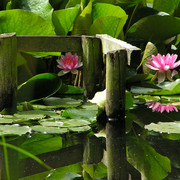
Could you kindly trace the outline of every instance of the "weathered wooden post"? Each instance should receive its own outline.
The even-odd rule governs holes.
[[[125,74],[127,54],[125,49],[120,49],[122,50],[112,51],[107,53],[106,68],[106,114],[108,118],[108,121],[106,125],[106,145],[107,151],[108,171],[108,180],[124,180],[128,179],[128,175],[126,165],[126,149],[125,126]]]
[[[102,55],[101,42],[99,38],[88,36],[82,36],[82,50],[83,68],[83,80],[84,96],[91,99],[97,91],[98,89],[97,85],[100,81],[102,65]]]
[[[16,110],[16,99],[17,79],[17,70],[16,63],[17,45],[16,34],[14,33],[10,33],[8,34],[1,34],[0,37],[0,111],[4,109],[5,108],[7,113],[10,114],[14,113]]]

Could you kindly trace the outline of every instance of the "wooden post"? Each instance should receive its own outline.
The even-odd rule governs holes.
[[[122,49],[117,51],[112,51],[107,53],[106,70],[106,114],[108,118],[108,121],[106,125],[106,140],[108,171],[108,180],[113,180],[117,179],[120,180],[124,180],[128,179],[128,175],[126,165],[126,149],[125,126],[125,72],[127,55],[125,50]]]
[[[0,37],[0,111],[4,109],[5,108],[8,114],[12,114],[13,113],[16,111],[16,99],[17,79],[17,70],[16,63],[17,45],[16,34],[14,33],[10,33],[8,34],[1,34]]]
[[[99,90],[97,86],[100,82],[100,81],[102,66],[103,61],[102,60],[102,55],[101,42],[99,38],[88,36],[82,36],[82,50],[83,68],[83,80],[84,96],[88,98],[93,98],[94,94]]]

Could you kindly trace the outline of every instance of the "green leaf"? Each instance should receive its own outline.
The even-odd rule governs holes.
[[[40,120],[45,118],[47,117],[58,118],[62,117],[60,115],[52,111],[36,110],[29,110],[31,111],[27,111],[19,112],[15,114],[14,113],[14,117],[15,117],[18,119],[13,121],[17,122],[23,122],[31,120]]]
[[[175,134],[180,134],[180,122],[176,121],[174,122],[158,122],[157,124],[153,123],[150,124],[145,126],[145,129],[150,130],[148,131],[153,131],[163,133],[172,134],[170,133]]]
[[[37,125],[38,126],[33,126],[32,127],[31,126],[32,130],[46,134],[48,133],[49,134],[63,134],[68,132],[68,129],[66,128],[52,127],[39,126]]]
[[[42,73],[44,74],[39,74],[31,78],[27,81],[18,87],[17,98],[18,102],[29,101],[41,99],[49,96],[52,95],[57,92],[60,88],[62,84],[61,78],[56,75],[57,74],[48,73]]]
[[[82,12],[77,18],[74,24],[73,30],[72,33],[74,35],[85,35],[89,34],[89,29],[92,23],[92,14],[91,16],[92,10],[92,3],[91,0],[87,6],[86,6]]]
[[[178,80],[172,82],[168,82],[162,83],[162,84],[158,86],[161,88],[163,89],[154,90],[147,92],[143,93],[145,94],[156,95],[173,95],[180,94],[180,79],[176,79]]]
[[[56,34],[59,35],[67,35],[67,34],[70,30],[70,29],[76,18],[79,13],[80,9],[80,7],[74,7],[72,8],[65,9],[59,10],[57,10],[53,12],[53,23],[55,27]]]
[[[70,109],[66,109],[62,114],[62,116],[68,117],[72,119],[82,119],[90,121],[92,123],[96,122],[96,115],[97,111],[85,109],[81,109],[69,108]]]
[[[20,136],[26,134],[26,133],[30,133],[31,132],[31,128],[27,126],[11,125],[0,125],[0,136],[4,135],[13,136],[11,135],[16,135]]]
[[[143,18],[131,26],[129,30],[128,31],[128,37],[143,39],[149,42],[158,43],[166,40],[178,34],[180,34],[180,18],[178,18],[170,16],[151,15],[144,18]]]
[[[48,97],[50,98],[45,98],[43,101],[45,105],[49,106],[53,106],[53,108],[62,108],[75,107],[80,106],[82,104],[82,100],[77,100],[70,98],[66,98],[52,97]]]
[[[153,8],[159,11],[160,12],[165,12],[172,15],[173,14],[175,10],[178,6],[180,2],[179,0],[170,0],[172,1],[166,0],[154,0],[153,3]]]
[[[91,27],[90,28],[90,33],[91,35],[100,34],[107,34],[112,36],[113,37],[117,38],[122,30],[126,21],[128,17],[123,9],[118,6],[116,6],[109,4],[101,3],[97,3],[93,8],[93,23]]]
[[[126,13],[121,7],[110,4],[102,3],[96,3],[93,7],[93,22],[96,18],[109,16],[118,17],[122,17],[127,15]]]
[[[128,161],[141,173],[142,177],[142,179],[146,179],[161,180],[167,177],[168,173],[171,172],[171,167],[170,160],[166,157],[161,155],[154,150],[147,142],[142,139],[137,139],[133,137],[128,137],[127,142],[128,149],[127,153]]]
[[[12,3],[12,8],[15,9],[22,9],[30,11],[37,14],[46,20],[50,22],[52,21],[52,15],[53,9],[49,2],[49,0],[39,0],[41,1],[33,0],[13,0]]]
[[[113,37],[117,38],[122,30],[127,19],[127,16],[125,16],[121,18],[119,18],[111,16],[105,16],[107,17],[102,17],[98,18],[95,20],[90,28],[90,33],[91,35],[102,34],[107,34]]]
[[[29,11],[28,11],[17,9],[13,10],[0,11],[0,22],[1,20],[0,27],[0,34],[16,32],[17,35],[36,35],[38,36],[55,35],[55,33],[54,29],[51,24],[39,16]]]
[[[62,85],[59,91],[57,92],[60,94],[72,94],[70,95],[75,94],[83,94],[83,89],[81,88],[79,88],[75,86],[63,84]]]

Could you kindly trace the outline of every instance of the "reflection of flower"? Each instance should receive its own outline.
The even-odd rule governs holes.
[[[152,108],[152,112],[157,111],[162,113],[163,111],[167,111],[169,114],[170,111],[174,111],[174,109],[177,113],[178,111],[178,110],[175,106],[171,105],[163,105],[162,103],[158,102],[149,102],[151,103],[147,103],[145,104],[149,107],[147,108]]]
[[[165,56],[166,55],[157,54],[157,56],[152,55],[152,60],[153,58],[152,62],[150,59],[147,59],[150,64],[146,64],[146,66],[153,70],[155,70],[157,71],[154,77],[153,76],[153,80],[157,78],[158,78],[158,83],[160,83],[164,81],[166,77],[171,81],[172,81],[172,75],[170,69],[173,69],[179,66],[180,65],[180,61],[175,62],[177,58],[177,55],[174,54],[170,55],[169,53]],[[177,73],[177,71],[173,71],[176,73]]]
[[[72,55],[71,53],[66,53],[64,57],[63,54],[59,60],[57,60],[58,63],[57,67],[59,68],[64,70],[62,70],[57,74],[60,76],[61,76],[69,72],[73,73],[71,74],[76,74],[77,72],[77,68],[81,67],[83,65],[79,58],[76,54]]]

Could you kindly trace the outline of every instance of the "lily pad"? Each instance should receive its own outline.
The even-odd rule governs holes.
[[[22,120],[16,120],[16,122],[19,121],[23,122],[24,121],[35,120],[39,120],[47,117],[56,118],[60,118],[60,115],[56,113],[51,111],[35,110],[29,110],[31,111],[27,111],[19,112],[13,115],[17,118]]]
[[[166,133],[171,134],[171,133],[180,134],[180,122],[178,121],[174,121],[176,122],[162,122],[156,123],[158,124],[152,123],[150,124],[145,126],[145,130],[146,129],[150,131],[153,131],[162,133]]]
[[[53,106],[53,108],[65,108],[72,107],[76,107],[82,104],[82,100],[77,100],[70,98],[66,98],[52,97],[48,97],[50,98],[45,98],[43,101],[45,105],[49,106]]]
[[[5,135],[18,135],[20,136],[29,132],[29,133],[31,132],[31,128],[27,126],[12,125],[0,125],[0,136]]]
[[[36,125],[38,126],[34,126],[30,127],[32,128],[32,130],[39,132],[41,132],[45,134],[49,133],[50,134],[63,134],[68,132],[68,129],[66,128],[52,127],[48,127],[42,126]]]

